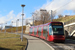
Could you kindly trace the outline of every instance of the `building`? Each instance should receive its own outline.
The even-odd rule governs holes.
[[[12,26],[5,26],[5,30],[6,29],[12,28]]]

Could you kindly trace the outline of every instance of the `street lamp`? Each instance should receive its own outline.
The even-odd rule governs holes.
[[[13,21],[11,23],[11,32],[12,34],[12,29]]]
[[[16,24],[16,34],[18,31],[18,27],[17,27],[19,19],[17,19]]]
[[[5,34],[6,32],[6,24],[8,23],[5,23]]]
[[[3,23],[0,24],[1,26],[1,33],[2,31],[2,25]]]
[[[22,30],[21,37],[21,41],[23,41],[23,22],[24,10],[25,5],[21,5],[22,9]]]

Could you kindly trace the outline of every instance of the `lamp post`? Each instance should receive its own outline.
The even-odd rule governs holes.
[[[12,29],[13,21],[11,23],[11,32],[12,34]]]
[[[2,22],[0,25],[1,25],[0,30],[2,33]]]
[[[5,34],[6,32],[6,24],[8,23],[5,23]]]
[[[21,41],[23,41],[23,22],[24,10],[25,5],[21,5],[22,9],[22,30],[21,37]]]
[[[17,27],[19,19],[17,19],[16,24],[16,34],[18,31],[18,27]]]
[[[2,31],[2,23],[1,25],[1,33]]]

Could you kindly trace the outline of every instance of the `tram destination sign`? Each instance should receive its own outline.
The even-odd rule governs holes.
[[[62,23],[52,23],[52,25],[62,25]]]

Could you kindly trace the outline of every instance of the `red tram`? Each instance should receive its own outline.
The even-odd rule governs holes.
[[[30,27],[29,35],[38,37],[42,39],[44,39],[48,41],[55,41],[53,42],[57,41],[60,42],[58,41],[64,42],[65,41],[64,28],[63,23],[61,22],[50,22],[42,25],[34,26]]]

